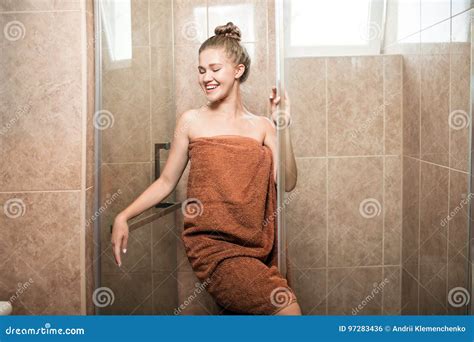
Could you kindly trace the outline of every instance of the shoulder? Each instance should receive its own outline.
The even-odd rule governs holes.
[[[265,116],[260,116],[260,119],[262,124],[266,129],[270,129],[274,127],[274,125],[271,119]]]
[[[190,109],[185,111],[181,114],[177,120],[177,126],[181,126],[185,125],[187,127],[193,123],[196,123],[199,117],[198,113],[198,109]]]
[[[185,121],[193,119],[197,119],[198,115],[198,113],[199,109],[197,108],[195,109],[190,109],[183,112],[180,117],[179,120]]]
[[[198,121],[199,115],[198,116],[199,112],[198,109],[190,109],[181,113],[181,114],[177,119],[175,130],[175,136],[184,136],[189,138],[189,132],[191,127],[195,126]]]
[[[267,117],[263,115],[257,115],[249,112],[248,114],[249,118],[259,126],[262,130],[266,131],[270,129],[274,126],[270,118]]]
[[[259,121],[262,129],[265,133],[266,135],[270,135],[275,134],[275,126],[271,119],[265,116],[259,116]]]

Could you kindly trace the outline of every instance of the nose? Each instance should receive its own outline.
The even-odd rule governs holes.
[[[213,79],[210,73],[208,72],[206,72],[203,77],[203,82],[206,83],[207,83],[213,80]]]

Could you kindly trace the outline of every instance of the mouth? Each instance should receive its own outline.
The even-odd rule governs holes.
[[[216,89],[217,89],[219,85],[217,84],[208,84],[206,86],[205,85],[206,93],[210,93],[216,91]]]

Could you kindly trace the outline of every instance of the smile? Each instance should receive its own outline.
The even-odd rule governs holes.
[[[207,93],[211,92],[215,91],[215,90],[218,86],[217,84],[214,84],[210,85],[206,85],[206,92],[209,92]]]

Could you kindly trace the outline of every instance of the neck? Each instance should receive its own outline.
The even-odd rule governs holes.
[[[246,111],[242,103],[242,101],[239,83],[235,82],[232,90],[230,94],[225,98],[218,101],[212,102],[207,104],[207,106],[211,111],[216,112],[216,115],[226,118],[231,119],[235,119],[243,116],[246,112]]]

